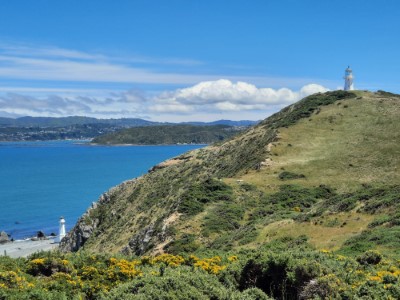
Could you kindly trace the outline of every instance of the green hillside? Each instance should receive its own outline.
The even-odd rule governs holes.
[[[399,115],[400,100],[398,96],[380,93],[335,91],[310,96],[288,107],[228,142],[193,151],[160,164],[145,176],[127,182],[103,195],[96,208],[89,210],[63,245],[64,250],[76,250],[82,246],[91,251],[106,251],[141,254],[167,251],[176,253],[182,251],[181,247],[192,250],[213,248],[226,250],[247,247],[256,247],[280,237],[306,235],[313,246],[326,249],[357,252],[357,238],[367,232],[373,234],[388,224],[377,219],[397,219],[393,213],[397,205],[400,178]],[[394,244],[374,241],[368,247],[387,249],[394,255],[398,254]],[[384,232],[398,238],[397,225]]]
[[[0,257],[0,295],[1,299],[142,299],[400,299],[400,95],[379,91],[375,93],[364,91],[335,91],[310,96],[286,108],[227,141],[183,154],[153,167],[146,175],[125,182],[103,194],[81,218],[60,245],[61,253],[40,253],[26,259],[14,260]]]
[[[92,143],[99,144],[105,144],[109,145],[122,144],[149,145],[164,144],[208,144],[224,140],[238,133],[241,129],[237,127],[233,127],[225,125],[202,126],[186,125],[162,125],[158,126],[137,127],[120,130],[114,133],[99,136],[92,140]]]

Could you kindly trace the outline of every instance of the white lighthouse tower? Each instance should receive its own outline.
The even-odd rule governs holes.
[[[344,88],[345,91],[354,90],[353,80],[353,76],[352,71],[349,66],[348,66],[345,71],[345,75],[344,77],[345,81]]]
[[[62,239],[66,236],[65,221],[64,217],[60,217],[59,226],[59,234],[57,242],[61,242]]]

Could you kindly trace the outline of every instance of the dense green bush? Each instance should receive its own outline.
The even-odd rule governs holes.
[[[204,235],[209,235],[207,234],[226,231],[231,231],[240,228],[240,222],[244,215],[245,211],[242,207],[235,203],[219,203],[205,216],[204,227],[202,231]]]
[[[124,284],[110,291],[110,293],[102,299],[107,300],[133,299],[166,300],[187,300],[191,299],[196,300],[203,300],[213,299],[228,300],[232,299],[265,300],[269,299],[265,293],[257,289],[246,290],[242,293],[228,288],[221,284],[216,276],[211,276],[202,271],[193,271],[188,268],[183,267],[179,269],[169,269],[164,276],[160,277],[150,276],[144,276],[135,281]]]
[[[271,205],[275,208],[272,210],[276,211],[280,209],[284,209],[298,207],[305,209],[310,207],[316,202],[320,199],[327,199],[333,196],[333,191],[328,187],[322,185],[317,187],[310,188],[306,188],[298,185],[281,185],[278,192],[266,196],[262,199],[262,203],[265,207],[267,205]]]
[[[375,248],[384,246],[385,248],[390,249],[391,254],[395,256],[400,255],[400,226],[396,226],[390,228],[378,227],[366,230],[362,232],[362,233],[351,238],[346,241],[340,251],[342,253],[349,255],[356,255],[364,252],[370,249],[375,249]]]
[[[270,252],[258,253],[247,261],[241,271],[238,282],[238,289],[243,290],[252,287],[257,287],[269,295],[277,299],[298,299],[299,293],[306,283],[313,279],[326,274],[327,270],[319,263],[312,259],[307,259],[304,257],[297,257],[289,253],[283,253],[279,254]]]
[[[213,179],[209,179],[199,184],[192,185],[188,190],[183,196],[178,208],[178,212],[183,213],[190,216],[202,212],[205,204],[211,202],[224,201],[228,201],[232,200],[233,191],[231,187],[221,181]]]
[[[378,252],[373,250],[369,250],[364,253],[356,258],[357,262],[358,262],[362,265],[375,265],[379,263],[382,259],[382,255]]]
[[[194,252],[199,248],[199,244],[196,242],[196,238],[194,234],[183,234],[181,238],[178,239],[171,242],[164,247],[164,250],[168,252],[169,253],[175,254],[186,253],[190,253]]]
[[[285,172],[281,172],[278,177],[280,178],[278,179],[284,180],[301,179],[305,178],[305,175],[303,174],[299,174],[287,171],[283,171]]]

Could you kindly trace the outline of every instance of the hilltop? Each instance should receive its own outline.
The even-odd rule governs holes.
[[[123,183],[104,194],[96,204],[86,212],[61,245],[64,251],[75,251],[81,248],[91,251],[119,252],[139,255],[165,252],[176,253],[211,249],[228,250],[245,248],[255,248],[283,237],[304,237],[313,247],[356,254],[369,249],[383,249],[394,255],[399,255],[397,242],[399,238],[398,216],[395,212],[398,204],[400,156],[399,135],[400,99],[398,95],[381,92],[374,93],[358,91],[352,92],[336,91],[312,95],[284,109],[229,141],[193,151],[169,160],[155,167],[146,175]]]

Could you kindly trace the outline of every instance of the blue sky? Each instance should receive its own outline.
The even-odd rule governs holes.
[[[162,121],[210,120],[223,119],[261,119],[304,96],[314,92],[337,89],[343,85],[342,79],[345,67],[350,64],[354,71],[356,89],[400,91],[399,21],[400,5],[397,1],[355,1],[256,1],[189,0],[149,1],[73,1],[25,1],[15,0],[0,2],[0,116],[18,117],[23,115],[50,116],[85,115],[99,117],[138,117]]]

